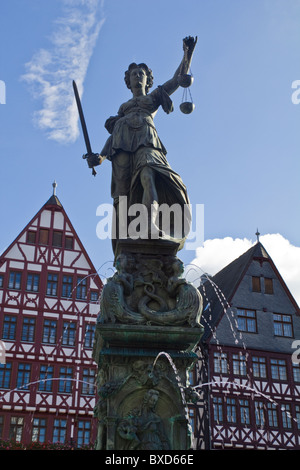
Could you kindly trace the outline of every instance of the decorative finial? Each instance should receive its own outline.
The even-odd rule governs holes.
[[[258,228],[256,233],[257,234],[255,234],[257,238],[257,242],[259,242],[259,238],[260,234],[258,230]]]
[[[52,185],[53,187],[53,195],[56,196],[56,192],[57,184],[55,180]]]

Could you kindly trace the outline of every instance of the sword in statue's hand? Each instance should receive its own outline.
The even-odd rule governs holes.
[[[86,159],[90,157],[99,157],[99,155],[92,152],[88,133],[83,112],[79,95],[76,83],[73,79],[73,87],[76,101],[80,119],[82,129],[86,146],[87,152],[87,154],[83,155],[83,158]],[[94,167],[92,167],[92,174],[95,176],[97,173]]]

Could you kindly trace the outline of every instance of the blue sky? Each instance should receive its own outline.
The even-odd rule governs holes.
[[[182,39],[188,35],[199,36],[191,68],[195,79],[191,91],[196,110],[189,116],[182,114],[179,109],[182,98],[182,88],[172,96],[175,109],[169,116],[160,110],[155,119],[157,130],[167,150],[169,163],[181,176],[187,187],[192,206],[204,204],[204,245],[197,250],[182,250],[179,256],[187,266],[191,263],[212,274],[247,249],[256,240],[255,233],[258,227],[263,242],[299,303],[300,252],[299,183],[300,176],[299,141],[300,105],[292,102],[293,83],[300,78],[300,0],[192,0],[185,2],[174,0],[12,0],[1,3],[0,20],[0,79],[5,85],[5,103],[0,104],[0,136],[1,170],[0,174],[1,222],[0,251],[4,250],[52,194],[52,181],[57,180],[57,194],[102,278],[110,274],[113,258],[110,240],[99,241],[96,234],[98,205],[110,203],[111,164],[105,161],[94,178],[81,157],[85,148],[73,99],[72,80],[76,80],[79,87],[93,150],[100,151],[108,136],[103,124],[108,117],[116,114],[121,103],[131,98],[123,79],[125,70],[131,62],[146,62],[154,72],[154,87],[171,78],[182,57]]]

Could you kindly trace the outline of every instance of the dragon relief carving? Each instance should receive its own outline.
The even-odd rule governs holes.
[[[138,255],[134,256],[122,254],[116,259],[116,273],[109,279],[103,289],[100,304],[100,322],[107,323],[145,324],[152,325],[171,326],[187,325],[191,327],[200,327],[200,320],[203,303],[201,294],[193,285],[181,277],[183,273],[183,263],[175,256],[148,258]]]

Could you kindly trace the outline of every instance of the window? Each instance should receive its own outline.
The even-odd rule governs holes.
[[[292,320],[291,316],[290,315],[280,314],[273,314],[274,329],[274,333],[276,336],[293,337]]]
[[[84,346],[87,348],[92,348],[96,325],[87,324],[85,325],[85,329]]]
[[[226,398],[227,410],[227,422],[230,423],[235,423],[237,422],[236,411],[236,400],[233,398]]]
[[[241,354],[233,354],[233,374],[236,375],[246,376],[247,374],[246,357],[245,355],[240,353]]]
[[[83,374],[82,393],[84,395],[94,395],[95,393],[95,373],[94,369],[83,369]]]
[[[72,250],[73,248],[73,237],[70,236],[66,236],[65,239],[65,249],[67,249]]]
[[[253,356],[252,359],[253,370],[253,374],[255,378],[265,378],[267,377],[266,366],[266,359],[263,357],[259,357]]]
[[[66,435],[66,427],[67,423],[66,419],[55,419],[54,422],[53,433],[53,437],[52,439],[53,443],[59,442],[61,443],[65,443]]]
[[[217,423],[222,423],[223,421],[223,404],[222,397],[215,397],[214,396],[213,401],[214,420]]]
[[[249,401],[247,400],[240,400],[240,413],[241,423],[245,425],[246,425],[250,424],[250,414]]]
[[[227,353],[215,352],[214,355],[214,372],[216,373],[220,373],[227,374],[228,372],[228,364]]]
[[[12,365],[11,363],[8,363],[4,364],[0,364],[0,388],[9,389],[10,387],[11,375]]]
[[[295,408],[296,414],[296,419],[297,425],[297,429],[300,429],[300,406],[298,405],[297,404]]]
[[[80,447],[84,445],[88,445],[90,443],[91,433],[91,425],[90,421],[79,420],[78,423],[77,446]]]
[[[285,404],[281,406],[282,416],[282,420],[283,428],[287,429],[291,429],[292,427],[292,420],[291,409],[290,404]]]
[[[14,441],[17,442],[21,442],[22,438],[23,429],[24,423],[24,418],[22,417],[11,417],[9,435],[9,439]]]
[[[273,294],[273,279],[271,278],[264,278],[264,284],[265,290],[265,294]]]
[[[76,323],[74,322],[64,322],[63,327],[62,344],[65,345],[70,346],[74,346],[75,342],[76,330]]]
[[[8,340],[15,340],[16,336],[16,332],[17,318],[16,316],[6,315],[4,316],[3,329],[2,338]]]
[[[62,247],[62,237],[63,233],[59,231],[53,231],[53,233],[52,246],[57,247]]]
[[[31,318],[25,317],[23,319],[22,333],[21,338],[22,341],[32,342],[34,341],[35,331],[35,318]]]
[[[188,411],[189,421],[190,427],[191,425],[192,433],[194,434],[196,430],[196,415],[195,408],[193,407],[189,407]]]
[[[27,234],[27,243],[31,244],[35,244],[36,242],[36,231],[28,231]]]
[[[34,292],[38,292],[39,290],[39,283],[40,275],[38,274],[29,273],[27,276],[26,290],[29,291]]]
[[[30,376],[31,368],[30,364],[24,364],[22,363],[18,365],[17,382],[17,388],[20,389],[24,390],[28,390],[28,386],[30,382]]]
[[[57,296],[58,279],[58,275],[56,274],[50,274],[49,272],[47,279],[47,287],[46,294],[50,296]]]
[[[39,234],[39,244],[42,245],[48,245],[49,239],[49,230],[47,229],[40,229]]]
[[[3,288],[4,282],[4,275],[0,274],[0,288]]]
[[[97,302],[99,300],[99,296],[98,291],[91,291],[90,294],[90,298],[91,302]]]
[[[300,364],[298,363],[293,363],[293,377],[295,382],[299,383],[300,381]]]
[[[252,278],[252,291],[255,292],[261,292],[260,277],[254,276]]]
[[[32,442],[38,442],[43,443],[45,442],[46,434],[46,419],[44,418],[33,418],[32,427]]]
[[[238,309],[237,310],[237,316],[238,330],[246,332],[256,333],[257,332],[256,319],[256,312],[252,310]]]
[[[196,367],[193,367],[192,369],[188,371],[189,383],[191,386],[195,386],[196,384]]]
[[[61,393],[71,393],[72,389],[72,381],[73,371],[71,367],[61,367],[60,369],[58,391]]]
[[[62,297],[67,297],[67,298],[71,297],[73,285],[73,280],[72,276],[66,275],[63,276],[62,289]]]
[[[38,387],[39,391],[50,392],[52,392],[53,366],[45,365],[41,365],[40,369],[40,373]]]
[[[257,426],[263,428],[265,425],[265,418],[264,403],[261,401],[255,401],[254,405],[255,407],[255,421]]]
[[[271,376],[273,379],[282,380],[287,380],[287,373],[286,364],[285,360],[277,359],[272,359],[270,360],[271,366]]]
[[[278,427],[278,420],[277,405],[274,403],[269,403],[271,402],[267,403],[268,416],[269,426],[272,427]]]
[[[53,344],[56,342],[57,322],[54,320],[45,320],[44,323],[43,327],[43,331],[42,342],[45,343]]]
[[[85,277],[78,277],[77,280],[76,294],[76,298],[81,300],[85,300],[87,295],[87,278]]]
[[[9,289],[13,289],[20,290],[21,286],[21,272],[12,271],[10,272],[9,281],[9,286],[8,284]]]

